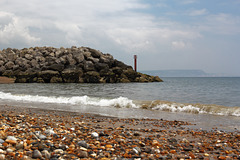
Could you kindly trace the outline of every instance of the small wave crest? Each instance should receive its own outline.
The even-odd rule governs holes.
[[[133,101],[125,97],[120,97],[112,99],[103,98],[91,97],[85,95],[85,96],[64,97],[47,96],[31,95],[14,94],[1,92],[0,92],[0,99],[5,100],[19,101],[24,103],[24,102],[43,103],[62,104],[81,105],[86,105],[103,106],[107,106],[105,107],[111,106],[119,108],[138,108],[138,106],[133,103]]]
[[[240,107],[229,107],[211,104],[196,104],[178,103],[174,102],[162,101],[157,100],[157,101],[148,101],[143,102],[143,104],[141,108],[148,109],[164,111],[173,112],[182,112],[196,114],[211,114],[215,115],[232,116],[236,116],[240,117]]]
[[[89,106],[87,105],[96,106],[106,107],[127,108],[134,108],[154,110],[164,111],[171,112],[182,112],[194,114],[208,114],[228,116],[235,116],[240,117],[240,107],[229,107],[217,105],[197,104],[178,103],[174,102],[162,101],[158,100],[154,101],[134,101],[126,97],[120,97],[109,99],[108,98],[92,97],[86,95],[84,96],[78,96],[68,97],[58,96],[60,97],[54,96],[49,96],[29,95],[19,94],[5,93],[0,91],[0,100],[7,100],[20,102],[25,103],[29,102],[32,103],[48,103],[53,104],[80,105]]]

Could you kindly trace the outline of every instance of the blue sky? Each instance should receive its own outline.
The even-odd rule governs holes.
[[[210,73],[223,73],[227,75],[240,76],[240,44],[240,0],[156,0],[67,0],[0,0],[0,49],[9,48],[22,48],[34,46],[49,46],[58,47],[85,46],[97,49],[105,53],[110,53],[116,58],[130,65],[133,63],[133,54],[138,54],[138,70],[186,69],[200,69]]]

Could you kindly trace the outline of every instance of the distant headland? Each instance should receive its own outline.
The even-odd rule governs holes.
[[[141,73],[149,74],[152,75],[157,76],[161,75],[161,77],[229,77],[229,75],[222,73],[206,73],[205,71],[201,70],[182,70],[178,69],[180,70],[153,70],[145,71],[141,71]],[[231,74],[230,77],[232,77]]]
[[[0,50],[0,83],[14,82],[17,83],[116,83],[139,82],[163,82],[158,76],[152,76],[134,71],[132,67],[123,63],[123,62],[114,59],[112,55],[108,54],[104,54],[97,50],[87,47],[76,47],[74,46],[70,48],[39,47],[35,47],[20,49],[22,50],[9,48]]]

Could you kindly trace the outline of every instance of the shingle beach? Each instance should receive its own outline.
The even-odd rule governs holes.
[[[216,128],[209,131],[198,129],[190,129],[194,124],[181,121],[172,121],[152,119],[123,119],[111,117],[107,117],[90,114],[85,114],[70,112],[57,111],[1,105],[0,110],[0,160],[7,159],[27,160],[30,159],[49,159],[53,160],[62,159],[134,159],[206,159],[240,159],[240,132],[236,130],[231,132],[221,131]]]

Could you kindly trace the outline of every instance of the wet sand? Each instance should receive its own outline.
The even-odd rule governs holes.
[[[216,128],[209,131],[198,129],[190,129],[194,124],[182,121],[173,121],[150,119],[123,119],[111,117],[107,117],[90,114],[85,114],[70,112],[57,111],[0,105],[0,159],[64,159],[207,159],[240,159],[240,131],[230,132],[221,131]]]
[[[15,82],[15,79],[13,78],[4,77],[0,76],[0,84],[10,84]]]

